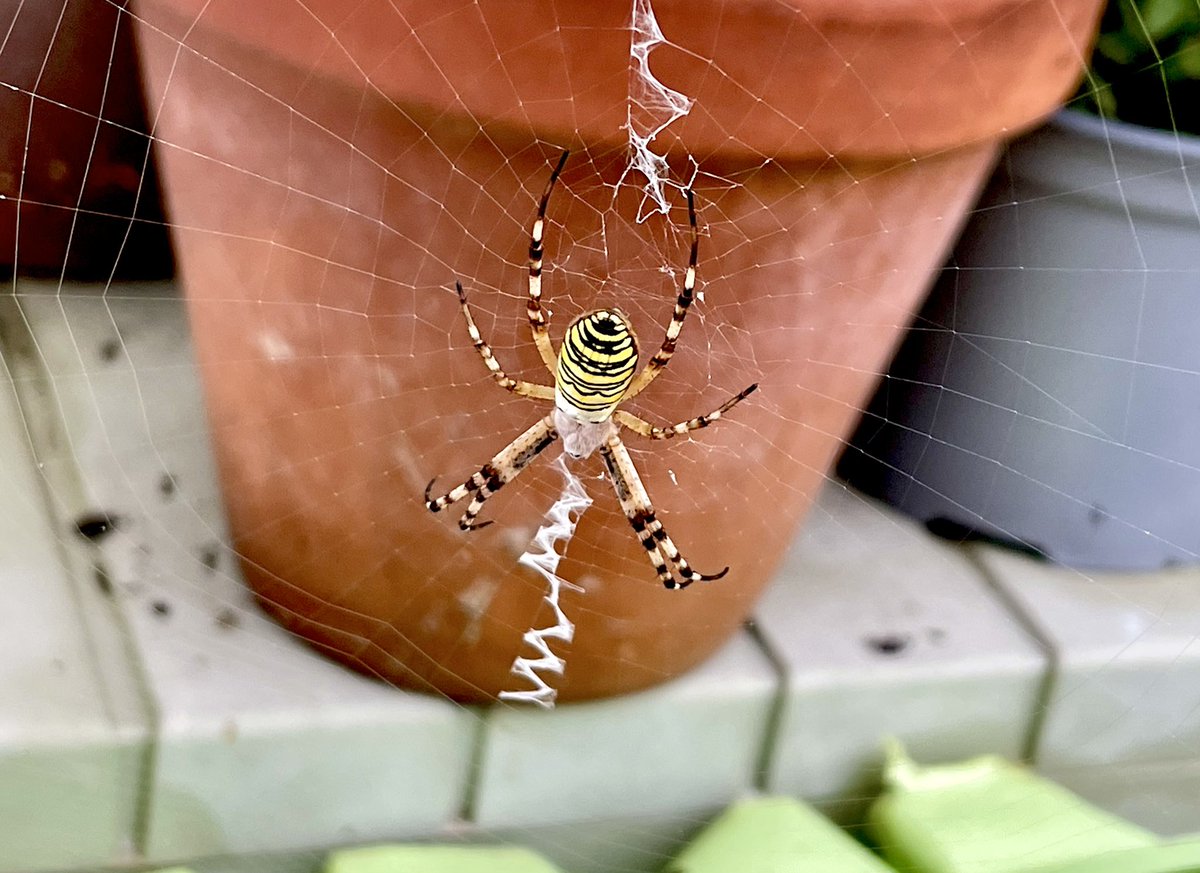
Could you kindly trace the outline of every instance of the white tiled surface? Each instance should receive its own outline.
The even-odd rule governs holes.
[[[137,793],[144,774],[144,750],[148,735],[148,716],[129,678],[134,670],[112,626],[115,616],[92,583],[85,542],[68,528],[48,521],[42,484],[7,369],[0,369],[0,578],[3,609],[0,638],[0,871],[49,869],[94,862],[120,862],[132,854]],[[25,383],[21,390],[34,393],[44,386]]]
[[[787,674],[787,687],[767,787],[817,800],[840,800],[874,790],[884,736],[898,736],[916,759],[926,763],[947,762],[989,751],[1019,759],[1025,748],[1047,665],[1037,645],[1008,614],[964,553],[927,535],[917,524],[849,490],[833,485],[812,512],[798,542],[757,610],[757,622],[768,645],[778,653]]]
[[[698,832],[721,811],[718,807],[681,814],[666,810],[654,815],[637,815],[526,827],[480,831],[477,837],[487,842],[513,843],[525,846],[539,853],[569,873],[660,873],[666,863]]]
[[[1200,833],[1200,756],[1191,760],[1152,764],[1135,764],[1099,767],[1067,768],[1039,767],[1043,774],[1098,806],[1134,823],[1165,836],[1179,836]]]
[[[775,668],[753,635],[743,634],[699,670],[646,693],[543,712],[504,707],[486,714],[377,685],[324,660],[258,614],[241,584],[224,528],[182,309],[171,288],[67,289],[24,284],[20,312],[3,300],[4,322],[32,325],[34,341],[7,348],[5,360],[21,387],[22,417],[0,372],[0,515],[0,573],[13,627],[0,646],[0,870],[112,863],[140,843],[150,862],[218,855],[205,868],[272,870],[272,858],[304,870],[317,857],[303,848],[436,833],[471,795],[477,824],[454,833],[535,844],[568,869],[650,871],[727,800],[753,787],[760,763],[768,761],[767,786],[837,808],[871,789],[883,736],[898,735],[921,762],[952,760],[987,750],[1020,757],[1039,716],[1045,716],[1039,765],[1091,799],[1166,833],[1185,829],[1200,789],[1198,634],[1200,578],[1188,571],[1095,581],[1008,556],[948,547],[878,505],[831,485],[813,513],[799,544],[757,612],[758,632],[787,671],[785,698]],[[1056,651],[1060,669],[1049,711],[1040,708],[1048,660],[989,585],[976,558]],[[79,513],[102,510],[119,515],[118,529],[92,546],[70,531]],[[101,594],[91,564],[104,565],[114,595]],[[482,737],[476,785],[469,789],[472,746]],[[771,755],[764,748],[774,714],[780,718]],[[153,758],[142,753],[149,734],[158,738]],[[44,483],[28,454],[34,444]]]
[[[222,627],[204,605],[171,596],[172,612],[166,619],[143,609],[137,636],[163,716],[151,799],[146,855],[156,861],[217,853],[279,850],[425,834],[440,829],[456,815],[461,804],[474,733],[472,713],[440,700],[403,693],[352,673],[318,656],[246,606],[237,628]]]
[[[182,308],[168,288],[111,289],[107,297],[30,295],[21,304],[55,385],[55,404],[67,426],[51,443],[63,449],[45,462],[52,489],[62,489],[75,469],[85,483],[76,512],[88,508],[115,514],[118,528],[98,543],[145,671],[147,687],[157,709],[157,741],[148,791],[143,849],[150,862],[221,853],[268,851],[429,833],[451,821],[461,806],[477,723],[474,713],[445,701],[400,692],[336,666],[291,637],[255,609],[222,542],[227,542]]]
[[[658,873],[680,848],[721,811],[713,808],[693,816],[645,815],[553,825],[492,830],[469,828],[458,828],[453,836],[439,841],[458,844],[517,845],[537,853],[567,873]],[[189,862],[187,867],[195,873],[324,873],[325,851],[222,856]]]
[[[474,819],[483,827],[517,826],[663,812],[684,815],[697,810],[717,808],[753,787],[777,684],[773,668],[748,635],[740,634],[697,670],[648,691],[600,701],[563,705],[548,713],[523,708],[497,708],[488,716],[474,811]]]
[[[981,562],[1053,648],[1056,670],[1037,751],[1038,764],[1044,768],[1071,769],[1121,764],[1200,760],[1200,567],[1167,569],[1151,574],[1085,573],[1048,565],[992,548],[978,550]]]

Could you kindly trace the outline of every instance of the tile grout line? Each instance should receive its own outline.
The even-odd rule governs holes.
[[[774,671],[777,681],[762,734],[761,746],[755,768],[753,783],[755,789],[764,793],[768,792],[768,782],[782,728],[783,712],[790,688],[789,675],[785,661],[768,640],[754,619],[750,618],[743,625],[745,632],[755,643]]]
[[[92,607],[99,603],[121,649],[121,666],[129,671],[137,717],[146,733],[140,739],[138,775],[135,781],[130,839],[133,852],[143,857],[149,828],[149,811],[161,722],[161,715],[125,612],[117,602],[115,591],[91,596],[92,604],[84,591],[92,578],[111,578],[98,547],[68,544],[61,533],[53,538],[59,565],[87,633],[87,644],[97,665],[107,662],[99,653],[95,622],[87,619],[97,612]],[[82,508],[86,506],[82,477],[77,465],[71,464],[69,481],[51,482],[41,463],[37,444],[67,443],[66,439],[54,440],[67,432],[63,420],[51,409],[45,409],[39,397],[39,386],[50,395],[54,394],[53,379],[38,352],[32,325],[22,316],[15,326],[9,306],[0,307],[0,354],[12,379],[12,392],[28,433],[30,458],[38,467],[39,496],[48,521],[64,532],[73,525],[70,519],[61,517],[51,493],[52,486]],[[100,698],[113,726],[121,725],[121,707],[107,682],[101,682]],[[14,300],[11,305],[19,311],[20,305]],[[14,325],[21,335],[13,335]],[[19,379],[15,374],[27,370]]]
[[[132,839],[135,850],[142,858],[146,855],[150,833],[152,804],[162,732],[162,713],[152,691],[148,673],[124,610],[114,602],[111,607],[127,659],[137,678],[137,693],[143,710],[147,731],[140,757],[140,773],[135,801]]]
[[[505,704],[496,704],[486,707],[468,707],[476,713],[477,721],[474,731],[475,734],[465,774],[465,784],[463,788],[462,802],[459,806],[458,815],[462,822],[474,823],[476,819],[480,789],[480,782],[491,717],[496,707]]]
[[[1046,658],[1046,667],[1039,683],[1034,710],[1031,716],[1021,755],[1023,762],[1035,767],[1045,721],[1049,713],[1051,698],[1058,684],[1061,671],[1061,656],[1048,635],[1039,625],[1036,620],[1007,589],[980,556],[980,550],[986,548],[1001,548],[996,546],[971,545],[963,550],[965,557],[979,573],[987,588],[1006,611],[1028,636]]]

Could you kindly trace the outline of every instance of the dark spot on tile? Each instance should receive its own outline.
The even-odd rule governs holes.
[[[106,570],[103,566],[97,564],[93,568],[93,577],[95,582],[101,593],[107,596],[111,596],[114,590],[112,582]]]
[[[121,356],[122,348],[120,340],[116,338],[110,338],[101,343],[99,350],[99,354],[102,360],[106,362],[111,362],[115,361]]]
[[[911,640],[907,635],[893,634],[885,634],[876,636],[867,637],[865,642],[868,647],[877,653],[890,656],[899,654],[907,648]]]
[[[166,617],[170,615],[171,611],[170,605],[167,601],[159,599],[161,600],[155,600],[151,605],[153,612],[159,616]]]
[[[218,612],[215,617],[215,621],[218,626],[224,629],[231,630],[240,626],[240,617],[236,610],[230,607],[226,607]]]
[[[103,512],[88,512],[77,517],[75,521],[76,532],[81,536],[93,542],[98,542],[119,525],[119,519],[114,515]]]
[[[218,544],[214,543],[209,543],[201,548],[199,554],[199,560],[208,572],[215,572],[219,561],[220,553],[220,548]]]
[[[1089,509],[1088,514],[1088,520],[1091,525],[1096,526],[1100,525],[1111,517],[1105,508],[1100,503],[1093,503]]]
[[[175,478],[171,473],[167,472],[162,474],[159,480],[158,487],[161,496],[165,499],[169,499],[174,496],[177,490],[177,483]]]
[[[930,643],[934,645],[940,645],[946,641],[948,635],[944,629],[936,627],[927,628],[927,637]]]

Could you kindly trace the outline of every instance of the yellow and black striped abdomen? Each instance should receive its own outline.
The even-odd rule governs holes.
[[[599,423],[610,417],[633,379],[637,363],[637,345],[635,337],[625,317],[617,310],[597,310],[579,317],[568,328],[558,356],[555,391],[556,407],[579,421]]]

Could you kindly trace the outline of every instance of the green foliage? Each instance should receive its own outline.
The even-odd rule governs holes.
[[[1200,134],[1200,0],[1110,0],[1103,18],[1088,77],[1079,91],[1083,104],[1100,114],[1154,127]]]

